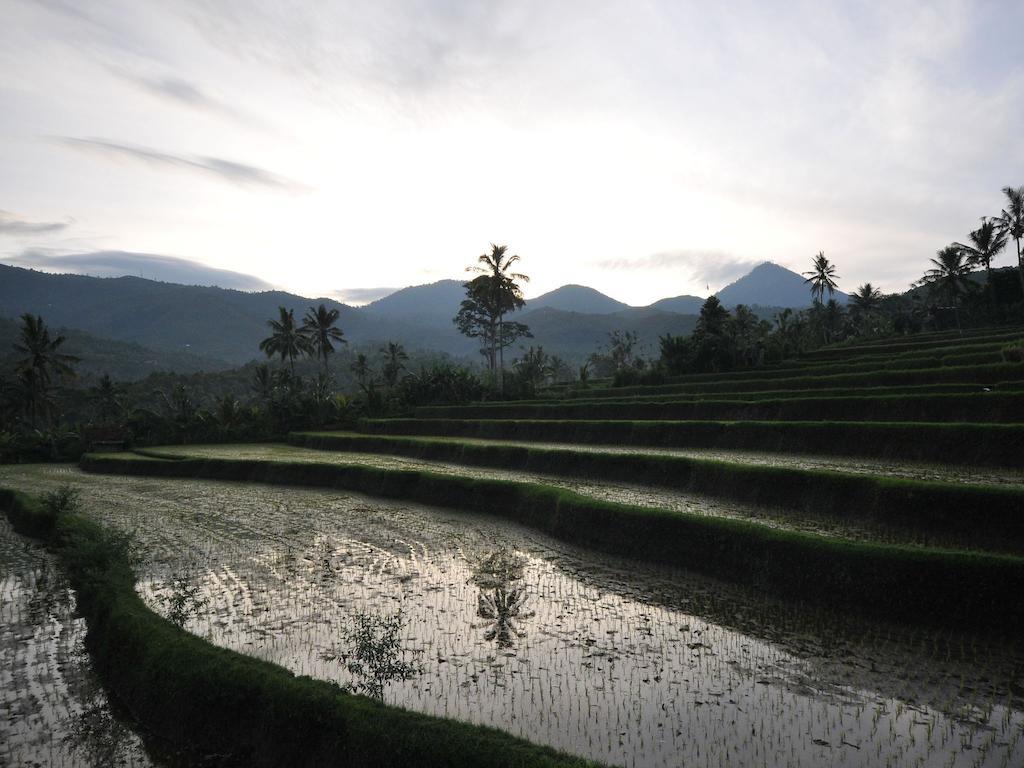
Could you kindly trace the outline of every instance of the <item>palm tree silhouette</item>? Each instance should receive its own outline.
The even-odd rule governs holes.
[[[384,381],[388,387],[394,387],[397,383],[399,375],[404,368],[404,362],[408,360],[408,356],[401,344],[393,342],[388,342],[386,347],[381,348],[379,351],[384,355],[385,361],[382,370],[382,374]]]
[[[104,373],[97,385],[90,390],[90,400],[93,402],[96,414],[100,421],[104,421],[114,418],[125,409],[122,400],[125,388],[115,383],[108,374]]]
[[[310,307],[304,316],[302,330],[309,339],[318,358],[323,360],[324,373],[328,373],[328,355],[335,353],[334,342],[348,344],[341,329],[334,326],[340,313],[336,308],[328,310],[322,302],[317,308]]]
[[[1022,261],[1021,240],[1024,236],[1024,186],[1015,188],[1007,186],[1002,190],[1007,199],[1007,205],[996,219],[998,230],[1003,236],[1013,238],[1016,244],[1018,264],[1018,273],[1023,297],[1024,295],[1024,261]]]
[[[955,307],[959,296],[968,289],[971,267],[970,262],[965,259],[963,250],[955,245],[950,245],[937,252],[937,257],[930,260],[933,266],[918,283],[925,285],[930,285],[934,289],[945,294],[950,303],[950,307]]]
[[[369,388],[372,383],[372,370],[367,356],[363,353],[359,353],[351,366],[351,370],[355,376],[357,383],[363,391],[369,393]]]
[[[503,392],[504,369],[503,362],[503,352],[505,344],[504,315],[525,305],[521,289],[517,281],[528,282],[530,278],[526,275],[509,271],[511,267],[521,259],[518,255],[507,255],[508,246],[491,243],[491,253],[478,256],[478,265],[469,267],[467,271],[477,272],[488,277],[488,289],[490,296],[490,304],[496,312],[498,328],[496,337],[492,337],[491,358],[497,352],[500,370],[499,389]]]
[[[854,311],[865,314],[876,309],[882,297],[881,291],[868,282],[858,288],[856,292],[851,296]]]
[[[984,266],[986,270],[986,289],[991,301],[995,300],[991,276],[991,261],[1005,248],[1008,238],[1006,232],[1000,230],[998,220],[982,217],[980,227],[969,234],[971,245],[956,243],[952,244],[965,253],[970,263]]]
[[[835,268],[828,260],[822,251],[813,260],[812,270],[803,273],[806,277],[804,282],[810,284],[810,289],[814,303],[820,305],[823,301],[824,293],[827,289],[830,299],[837,287]]]
[[[31,425],[35,427],[41,411],[49,414],[51,402],[49,393],[53,378],[72,378],[76,375],[71,365],[79,361],[76,357],[61,353],[59,349],[65,341],[65,337],[59,335],[51,338],[49,330],[41,317],[26,313],[21,316],[21,324],[18,341],[14,345],[14,349],[25,356],[16,362],[16,372],[24,387]]]
[[[271,335],[259,343],[259,349],[269,357],[279,355],[282,361],[288,359],[293,375],[295,358],[305,354],[311,354],[313,350],[312,344],[308,336],[296,324],[293,311],[279,305],[279,319],[266,321],[272,330]]]

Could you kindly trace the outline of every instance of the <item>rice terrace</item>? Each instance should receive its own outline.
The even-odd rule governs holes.
[[[57,3],[0,0],[0,101],[0,635],[0,768],[124,766],[491,766],[1019,768],[1024,758],[1024,187],[1019,185],[1024,98],[1015,51],[1024,13],[1016,4],[901,3],[854,10],[838,0],[810,7],[738,10],[690,3],[305,4]]]

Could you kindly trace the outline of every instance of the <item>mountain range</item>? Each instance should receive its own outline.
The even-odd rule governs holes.
[[[434,350],[455,356],[476,356],[477,342],[460,335],[451,322],[465,293],[460,280],[447,280],[402,289],[362,307],[353,307],[328,298],[308,298],[280,291],[249,292],[220,288],[160,282],[132,276],[101,278],[70,274],[53,274],[0,264],[0,317],[15,318],[25,312],[41,315],[51,326],[76,329],[97,338],[133,345],[138,364],[131,374],[161,365],[192,370],[238,365],[259,356],[257,343],[267,335],[267,320],[276,316],[279,305],[293,310],[298,318],[312,305],[322,303],[339,311],[338,324],[354,345],[379,345],[388,340],[399,341],[411,350]],[[605,343],[611,330],[635,331],[646,354],[656,354],[659,335],[692,332],[704,298],[686,295],[663,299],[645,307],[631,307],[584,285],[566,285],[530,300],[513,318],[528,325],[535,337],[523,341],[572,360],[581,359]],[[762,307],[762,314],[771,315],[767,308],[808,306],[810,297],[802,277],[776,264],[764,263],[717,294],[727,307],[741,302]],[[89,347],[87,336],[81,336],[75,346]],[[121,347],[117,350],[131,358],[130,349]]]

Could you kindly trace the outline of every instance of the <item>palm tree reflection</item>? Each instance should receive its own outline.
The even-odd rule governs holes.
[[[526,590],[516,583],[522,580],[527,558],[505,548],[485,554],[473,563],[473,574],[470,581],[481,589],[478,599],[477,616],[485,621],[478,626],[485,628],[484,638],[488,641],[496,641],[498,648],[505,649],[514,647],[516,638],[525,637],[525,632],[520,629],[518,622],[533,616],[534,612],[526,610],[528,597]]]

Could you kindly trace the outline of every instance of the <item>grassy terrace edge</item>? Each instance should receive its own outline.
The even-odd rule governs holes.
[[[967,541],[998,542],[1024,552],[1024,488],[985,486],[739,463],[675,456],[599,452],[503,444],[486,445],[449,439],[375,436],[316,432],[297,432],[289,435],[290,444],[315,449],[376,453],[462,464],[569,476],[598,478],[661,486],[753,504],[797,510],[812,515],[826,509],[828,517],[862,521],[871,520],[893,526],[962,536]]]
[[[296,676],[282,667],[219,647],[180,629],[150,610],[134,591],[135,577],[131,565],[104,528],[80,514],[50,515],[34,498],[0,487],[0,506],[17,532],[42,539],[55,548],[78,596],[78,609],[88,622],[87,644],[101,678],[118,700],[161,746],[176,751],[188,745],[179,758],[220,765],[271,766],[463,766],[542,767],[596,765],[520,739],[495,729],[419,714],[345,693],[332,683]]]
[[[1024,603],[1018,599],[1024,587],[1024,558],[842,541],[739,521],[603,502],[544,485],[444,475],[414,470],[389,470],[358,465],[222,459],[136,460],[130,456],[86,454],[80,464],[85,471],[150,476],[198,478],[337,488],[499,516],[567,541],[622,556],[683,567],[779,594],[783,597],[847,609],[882,618],[949,627],[975,626],[1008,633],[1024,630]]]
[[[693,394],[711,392],[743,392],[769,389],[808,390],[821,388],[898,386],[951,383],[960,384],[975,384],[981,387],[990,387],[1003,382],[1018,382],[1024,380],[1024,366],[1020,363],[999,363],[986,365],[952,366],[903,370],[880,370],[858,373],[811,375],[798,368],[789,376],[757,376],[761,369],[751,369],[750,377],[737,380],[722,379],[711,381],[657,385],[637,385],[588,390],[588,397],[618,397],[631,395],[672,394]]]
[[[599,400],[584,403],[562,401],[540,404],[510,404],[492,403],[452,406],[424,406],[416,409],[416,416],[423,418],[457,418],[592,419],[815,420],[989,422],[1001,423],[1024,421],[1024,392],[1004,393],[948,393],[823,396],[805,390],[802,397],[768,398],[758,400],[730,399],[728,393],[715,397],[689,401],[603,402]]]
[[[1024,425],[904,422],[808,421],[719,421],[470,419],[393,419],[364,419],[357,424],[360,432],[382,435],[433,436],[630,446],[758,450],[772,452],[874,457],[945,463],[1019,468],[1024,449]]]

